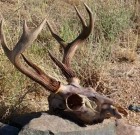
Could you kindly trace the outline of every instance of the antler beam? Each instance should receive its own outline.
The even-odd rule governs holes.
[[[31,30],[28,28],[26,21],[24,21],[23,28],[23,33],[20,39],[16,45],[15,46],[13,50],[9,50],[6,44],[6,41],[5,36],[3,30],[3,21],[1,21],[0,28],[0,39],[2,46],[3,49],[5,53],[8,58],[17,69],[24,74],[41,85],[48,90],[53,91],[51,92],[56,92],[60,87],[60,82],[59,82],[45,74],[42,70],[26,58],[25,58],[24,54],[23,56],[22,54],[23,58],[28,65],[28,66],[32,68],[33,69],[31,69],[27,67],[23,64],[20,61],[20,57],[21,55],[28,46],[36,39],[38,35],[41,31],[46,22],[46,19],[44,19],[41,24],[37,27],[35,29]]]
[[[87,11],[89,15],[89,24],[88,26],[80,13],[77,8],[76,6],[75,9],[80,20],[82,24],[83,29],[82,30],[81,32],[76,39],[69,43],[67,43],[61,38],[56,34],[51,26],[47,20],[47,23],[49,28],[52,35],[58,42],[63,48],[64,50],[64,54],[62,62],[61,62],[54,57],[51,53],[50,54],[49,52],[50,56],[55,63],[61,70],[63,74],[64,74],[70,84],[76,76],[74,71],[72,70],[71,65],[72,57],[74,56],[75,52],[80,44],[84,42],[88,37],[92,31],[93,29],[93,15],[89,7],[85,4],[84,4]]]

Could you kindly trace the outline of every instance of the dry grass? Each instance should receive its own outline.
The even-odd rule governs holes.
[[[84,86],[93,86],[97,91],[109,96],[114,100],[126,108],[131,104],[140,105],[139,99],[140,99],[139,89],[140,73],[140,58],[139,54],[140,42],[140,35],[139,30],[140,26],[137,20],[140,20],[139,11],[139,3],[135,4],[135,0],[122,1],[114,0],[106,0],[102,1],[94,0],[85,0],[84,2],[91,7],[92,11],[96,14],[94,31],[85,44],[77,51],[72,64],[78,76],[81,80],[81,84]],[[0,0],[0,12],[5,21],[5,25],[4,28],[7,41],[9,47],[12,48],[19,38],[22,32],[22,23],[24,19],[26,19],[30,27],[35,27],[45,17],[47,17],[53,27],[66,41],[70,41],[76,37],[81,29],[79,20],[77,18],[76,14],[72,5],[76,5],[84,17],[87,18],[87,14],[83,8],[83,3],[79,0],[50,0],[46,1],[42,0],[23,0],[25,1],[17,0]],[[38,85],[17,71],[5,56],[1,48],[0,49],[0,115],[0,119],[8,117],[11,113],[22,113],[36,111],[44,111],[48,109],[47,100],[48,92]],[[48,74],[65,83],[65,79],[61,74],[58,69],[50,60],[47,53],[47,49],[53,50],[58,58],[61,59],[62,55],[59,51],[59,47],[56,41],[52,37],[47,27],[45,27],[36,41],[25,53],[32,61],[40,67]],[[131,112],[129,110],[129,115],[126,120],[136,125],[140,125],[140,114]]]

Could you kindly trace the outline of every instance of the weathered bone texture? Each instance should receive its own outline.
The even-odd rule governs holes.
[[[6,44],[6,41],[3,30],[3,21],[1,21],[0,28],[0,39],[2,47],[6,55],[13,65],[21,72],[33,80],[41,85],[47,90],[48,90],[53,93],[49,98],[49,104],[50,110],[56,110],[67,111],[72,113],[82,121],[87,124],[91,124],[96,121],[100,122],[104,120],[108,114],[117,118],[122,118],[121,113],[125,115],[127,115],[127,113],[124,109],[117,105],[110,99],[104,96],[99,94],[89,87],[84,89],[81,85],[80,87],[80,82],[72,68],[71,65],[72,58],[79,45],[83,43],[88,37],[92,31],[94,26],[93,15],[89,7],[85,4],[84,5],[86,10],[89,16],[89,21],[88,26],[85,21],[76,7],[75,8],[75,9],[80,20],[82,24],[82,28],[83,28],[81,32],[77,37],[76,39],[69,43],[67,43],[55,33],[53,29],[47,20],[45,18],[39,26],[32,30],[29,29],[26,23],[26,21],[24,21],[23,28],[23,33],[17,44],[15,46],[13,50],[9,50]],[[67,79],[68,84],[63,84],[51,77],[45,73],[38,67],[29,60],[22,54],[27,47],[35,40],[43,28],[46,22],[47,22],[49,28],[52,35],[58,42],[62,47],[64,49],[64,53],[62,62],[60,61],[54,56],[49,52],[49,54],[51,58],[58,67],[59,67],[63,74]],[[20,56],[22,57],[26,64],[26,66],[22,63],[20,61]]]

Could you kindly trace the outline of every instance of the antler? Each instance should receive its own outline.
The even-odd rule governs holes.
[[[30,61],[26,59],[24,55],[22,55],[22,56],[24,60],[31,69],[27,67],[23,64],[20,61],[20,57],[21,55],[28,46],[36,39],[38,35],[41,31],[43,27],[46,22],[46,20],[45,18],[39,26],[32,30],[29,29],[27,25],[26,21],[24,21],[23,28],[23,33],[17,44],[15,46],[13,50],[9,50],[6,44],[6,42],[3,30],[3,21],[1,21],[0,26],[0,39],[2,46],[3,49],[8,58],[17,69],[24,74],[41,85],[48,90],[53,91],[51,92],[56,92],[60,87],[60,82],[59,82],[45,74],[42,70]]]
[[[88,26],[75,6],[75,9],[81,21],[83,29],[76,39],[69,43],[67,43],[56,34],[48,22],[47,23],[51,32],[53,36],[64,49],[64,54],[62,62],[58,61],[49,51],[49,54],[51,58],[60,69],[67,79],[69,83],[68,85],[64,85],[60,84],[60,82],[55,80],[55,79],[47,75],[38,67],[30,61],[22,54],[27,47],[36,39],[38,35],[41,31],[46,22],[45,18],[39,26],[32,30],[29,29],[26,23],[26,21],[24,21],[23,29],[23,33],[17,44],[15,46],[13,50],[9,50],[6,44],[6,42],[3,30],[3,21],[1,21],[0,26],[0,39],[2,46],[3,49],[5,53],[14,66],[21,72],[27,76],[41,85],[48,90],[52,92],[55,92],[55,94],[50,94],[53,96],[50,96],[49,100],[49,104],[50,108],[54,109],[67,110],[74,113],[74,114],[84,122],[87,123],[91,123],[95,120],[103,120],[108,112],[112,115],[118,118],[121,118],[120,112],[127,116],[127,112],[122,108],[116,104],[110,99],[95,92],[93,88],[88,87],[84,88],[80,86],[75,74],[71,67],[71,61],[74,54],[79,45],[87,39],[93,28],[93,18],[92,13],[88,6],[85,3],[85,7],[89,15],[89,24]],[[20,57],[21,55],[24,61],[28,66],[26,66],[20,62]]]
[[[61,38],[56,34],[51,26],[47,20],[47,23],[52,35],[58,42],[62,47],[64,50],[64,54],[62,62],[61,62],[58,60],[49,52],[49,54],[52,59],[55,63],[61,70],[64,75],[67,79],[70,84],[71,82],[75,81],[76,76],[74,71],[72,70],[71,66],[71,62],[73,55],[74,57],[75,52],[78,47],[78,45],[79,45],[85,41],[88,37],[92,31],[93,27],[93,16],[91,11],[89,7],[85,4],[84,4],[87,11],[89,15],[89,24],[88,26],[78,10],[76,6],[75,9],[80,20],[81,20],[82,26],[83,28],[81,32],[76,39],[69,43],[67,43]]]

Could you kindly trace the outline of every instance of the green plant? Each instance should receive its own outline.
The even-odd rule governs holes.
[[[99,32],[100,37],[102,35],[106,40],[110,40],[111,41],[116,39],[116,38],[120,33],[121,32],[126,29],[130,27],[131,26],[131,22],[130,19],[132,15],[132,10],[131,10],[127,7],[126,7],[122,4],[123,5],[119,4],[121,5],[103,5],[98,7],[97,10],[97,16],[98,20],[96,24],[97,24],[97,29]]]

